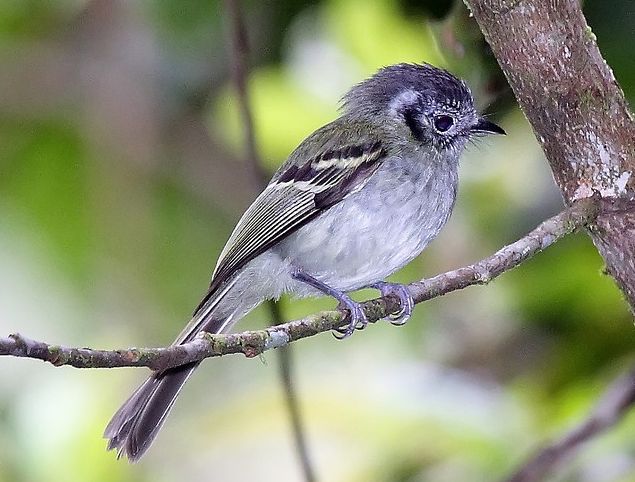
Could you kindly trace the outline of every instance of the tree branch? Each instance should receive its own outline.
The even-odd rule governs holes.
[[[586,441],[612,427],[622,419],[635,404],[635,368],[628,373],[623,374],[611,384],[588,417],[576,427],[559,439],[539,450],[535,455],[507,480],[507,482],[536,482],[544,480],[547,473],[569,456]]]
[[[236,89],[242,120],[248,165],[255,196],[266,186],[269,177],[262,167],[256,143],[253,118],[247,90],[249,46],[247,32],[242,14],[240,0],[225,0],[225,8],[230,26],[230,49],[232,54],[233,80]],[[289,413],[293,437],[305,482],[312,482],[316,480],[315,473],[312,466],[305,437],[299,402],[293,381],[293,362],[291,346],[287,345],[279,349],[278,360],[279,374],[285,400]],[[280,325],[284,321],[278,305],[271,299],[268,303],[271,316],[271,325]]]
[[[588,226],[588,232],[606,263],[606,270],[617,283],[635,313],[635,173],[635,119],[611,70],[600,53],[595,36],[584,18],[579,0],[464,0],[472,12],[504,73],[545,154],[566,204],[597,193],[602,197],[603,208],[594,222]],[[544,480],[544,474],[581,443],[613,425],[635,401],[635,371],[616,383],[585,422],[561,439],[546,447],[508,480],[512,482],[526,482]]]
[[[597,192],[614,204],[615,209],[604,211],[588,232],[606,263],[607,272],[614,277],[635,313],[635,211],[622,209],[626,205],[632,205],[635,199],[635,119],[611,70],[600,53],[594,34],[584,18],[579,0],[464,0],[472,12],[502,69],[546,156],[566,204]]]
[[[248,37],[241,11],[241,6],[239,0],[225,0],[224,5],[228,16],[231,51],[231,64],[234,84],[236,91],[244,133],[244,138],[248,165],[254,186],[260,191],[263,186],[263,181],[268,178],[262,168],[256,145],[253,118],[251,112],[247,85],[248,75]]]
[[[216,334],[202,333],[194,340],[185,344],[159,348],[134,348],[119,350],[96,350],[88,348],[69,348],[29,339],[16,333],[0,340],[0,355],[33,358],[49,362],[56,366],[68,365],[78,368],[148,367],[154,370],[161,370],[212,357],[240,353],[251,358],[273,348],[279,348],[297,340],[341,327],[348,322],[340,311],[325,311],[305,318],[260,330],[233,334]],[[600,211],[600,203],[596,197],[579,200],[559,214],[545,221],[523,238],[502,248],[491,256],[471,265],[410,284],[409,288],[416,304],[473,285],[487,283],[501,274],[517,266],[571,232],[594,221]],[[399,310],[399,299],[389,296],[366,301],[363,305],[367,318],[373,323]]]
[[[299,399],[294,382],[294,360],[293,356],[292,345],[286,345],[279,348],[278,364],[279,374],[284,393],[284,397],[290,419],[291,427],[294,441],[305,482],[313,482],[317,480],[309,452],[308,444],[303,422]],[[275,326],[280,325],[283,321],[282,315],[279,308],[279,304],[271,300],[267,303],[271,314],[271,326]]]

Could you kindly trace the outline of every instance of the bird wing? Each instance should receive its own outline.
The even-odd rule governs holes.
[[[323,142],[319,153],[307,159],[303,154],[301,145],[274,177],[271,182],[247,210],[239,221],[221,254],[212,278],[208,293],[196,309],[195,315],[220,285],[246,264],[278,242],[350,194],[362,188],[387,154],[379,140],[366,140],[357,144],[350,144],[337,148],[332,147],[333,142]],[[293,156],[306,158],[305,162],[296,162]]]

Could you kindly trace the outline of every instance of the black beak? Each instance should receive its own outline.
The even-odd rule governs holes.
[[[484,118],[479,118],[476,124],[472,125],[470,131],[477,133],[488,133],[495,134],[506,135],[506,133],[501,127],[494,123]]]

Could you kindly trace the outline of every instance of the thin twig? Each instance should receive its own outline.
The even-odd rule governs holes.
[[[34,358],[49,362],[57,366],[68,365],[78,368],[109,368],[131,366],[145,366],[155,370],[162,370],[187,363],[229,354],[241,353],[248,357],[253,357],[273,348],[279,348],[297,340],[342,327],[347,323],[346,315],[339,311],[325,311],[308,317],[260,330],[231,334],[216,334],[202,333],[194,340],[185,344],[161,348],[135,348],[108,351],[85,348],[68,348],[28,339],[16,334],[0,340],[0,355]],[[527,235],[477,263],[408,285],[416,304],[473,285],[487,283],[504,272],[510,270],[578,228],[593,222],[597,216],[600,204],[595,197],[578,201],[557,215],[545,221]],[[372,323],[400,310],[399,301],[396,297],[388,296],[367,301],[362,305],[368,320]]]
[[[291,345],[282,346],[278,351],[279,372],[284,392],[284,396],[290,418],[291,426],[294,440],[302,471],[306,482],[314,482],[316,478],[309,453],[307,442],[306,432],[303,421],[293,375],[293,353]],[[279,309],[279,304],[271,301],[268,305],[272,316],[272,327],[281,324],[282,320],[282,315]]]
[[[253,118],[247,89],[249,48],[247,33],[243,19],[239,0],[225,0],[225,6],[229,17],[230,27],[233,78],[236,90],[244,129],[244,143],[246,147],[247,163],[256,195],[266,186],[268,178],[267,174],[262,168],[255,139]],[[279,350],[278,357],[279,376],[290,418],[292,433],[301,467],[306,482],[312,482],[316,481],[310,458],[298,399],[293,382],[293,363],[291,346],[284,346]],[[267,302],[271,315],[271,326],[279,325],[284,321],[278,305],[271,299]]]
[[[248,36],[241,12],[241,6],[239,0],[225,0],[224,4],[228,15],[231,50],[232,54],[231,63],[234,84],[236,89],[242,124],[244,128],[244,132],[247,161],[254,184],[260,188],[266,175],[262,168],[256,145],[253,121],[251,113],[247,84],[248,76]]]
[[[628,373],[623,374],[611,384],[588,417],[580,424],[560,438],[542,448],[516,472],[505,481],[509,482],[535,482],[545,480],[545,476],[559,464],[565,460],[585,442],[610,428],[620,421],[635,404],[635,368]]]

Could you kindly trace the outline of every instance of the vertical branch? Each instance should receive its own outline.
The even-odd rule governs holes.
[[[228,15],[233,80],[236,90],[241,119],[244,129],[244,143],[246,147],[247,163],[255,192],[258,193],[266,184],[268,175],[262,168],[255,140],[254,126],[250,106],[247,86],[249,49],[247,32],[241,10],[240,0],[224,0],[225,8]],[[291,346],[284,346],[279,351],[279,374],[290,419],[295,444],[304,477],[307,482],[312,482],[316,480],[309,456],[300,410],[298,399],[293,382],[293,363]],[[271,315],[272,325],[278,325],[284,321],[278,305],[273,301],[269,301],[268,305]]]
[[[610,68],[602,56],[593,33],[585,18],[580,0],[464,0],[480,27],[507,79],[545,154],[566,204],[595,195],[602,197],[600,212],[595,222],[588,226],[587,231],[606,264],[606,272],[614,278],[631,308],[635,312],[635,160],[635,120],[628,103]],[[635,401],[635,372],[618,382],[598,404],[597,408],[585,422],[561,439],[546,447],[507,481],[512,482],[526,482],[544,480],[544,475],[582,442],[613,425]]]
[[[528,0],[518,1],[496,0],[464,0],[471,10],[502,69],[548,160],[555,179],[567,204],[598,192],[611,209],[604,209],[594,225],[590,226],[589,234],[606,263],[606,270],[617,283],[635,313],[635,216],[630,208],[635,200],[635,118],[622,91],[599,49],[594,35],[584,17],[579,0]]]
[[[285,399],[292,427],[293,435],[296,448],[300,461],[302,471],[306,482],[316,482],[315,473],[312,466],[307,445],[297,394],[293,380],[293,366],[292,349],[291,345],[287,345],[280,348],[278,357],[279,363],[280,376],[284,391]],[[282,323],[282,317],[278,304],[274,302],[269,302],[268,306],[272,317],[273,324],[278,324]]]
[[[506,482],[537,482],[545,480],[548,473],[564,460],[568,458],[581,444],[607,430],[621,420],[635,404],[635,368],[628,373],[623,374],[611,384],[586,420],[559,439],[547,445],[541,449],[528,461],[506,480]]]
[[[261,190],[267,179],[267,175],[262,168],[256,145],[253,121],[250,108],[249,95],[247,87],[248,69],[248,56],[249,50],[247,33],[242,14],[240,0],[225,0],[224,2],[228,17],[231,52],[231,67],[233,80],[237,95],[241,120],[244,130],[247,163],[252,177],[252,181],[257,192]]]

